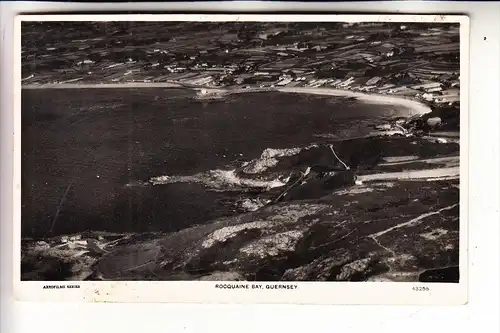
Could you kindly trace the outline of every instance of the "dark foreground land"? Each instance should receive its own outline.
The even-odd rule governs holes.
[[[219,150],[195,150],[209,143],[208,138],[187,141],[164,129],[175,122],[196,132],[205,123],[184,115],[188,107],[173,119],[157,118],[159,110],[141,116],[141,103],[159,106],[151,90],[122,104],[130,126],[120,126],[111,118],[92,122],[95,115],[120,112],[109,92],[102,92],[101,109],[93,98],[80,93],[79,111],[69,115],[64,112],[76,106],[59,97],[58,110],[43,112],[54,98],[48,90],[27,91],[24,96],[34,108],[22,120],[32,140],[23,144],[23,154],[33,152],[38,143],[39,155],[23,156],[23,165],[38,165],[37,170],[23,171],[23,206],[22,280],[226,280],[311,281],[401,281],[457,282],[459,278],[459,100],[458,31],[456,26],[341,25],[297,29],[294,25],[250,27],[216,25],[220,36],[214,40],[214,31],[197,25],[169,26],[160,33],[150,25],[84,25],[63,30],[55,23],[44,34],[37,25],[26,26],[23,53],[23,83],[28,88],[42,84],[163,82],[195,87],[325,87],[405,96],[427,102],[433,112],[408,119],[388,115],[368,122],[363,114],[357,119],[329,119],[326,111],[321,116],[300,112],[301,105],[322,109],[313,99],[303,104],[288,96],[280,109],[284,118],[293,109],[296,116],[268,128],[274,137],[253,135],[254,142],[234,139],[239,131],[236,125],[230,138],[213,134],[210,139],[217,138]],[[115,200],[125,201],[123,225],[101,214],[98,207],[116,208]],[[210,115],[210,108],[225,109],[229,115],[236,106],[229,97],[221,102],[197,102],[197,108]],[[80,188],[80,200],[68,193],[68,206],[55,210],[69,183]],[[42,126],[55,126],[46,143],[36,142]],[[167,153],[183,145],[189,146],[176,164]],[[272,98],[264,103],[248,102],[249,109],[266,108],[278,99]],[[144,143],[161,137],[171,145],[154,142],[155,154],[144,147]],[[189,28],[197,43],[189,43],[190,38],[172,37]],[[357,103],[350,99],[328,106],[327,111]],[[44,173],[57,187],[57,194],[49,193],[53,185],[40,183]],[[247,129],[252,121],[227,117]],[[155,202],[149,200],[151,192],[167,195]],[[372,133],[352,133],[353,124]],[[298,129],[316,127],[318,131],[293,133]],[[43,153],[58,157],[59,163],[51,163]],[[438,117],[441,123],[435,127],[427,120]],[[77,160],[88,161],[76,171]],[[124,164],[109,165],[110,161],[126,160]],[[62,155],[60,141],[68,142]],[[236,144],[228,150],[221,143]],[[177,202],[173,210],[165,202]],[[102,133],[110,133],[103,144]],[[279,139],[275,130],[284,129]],[[143,198],[136,193],[150,193]]]

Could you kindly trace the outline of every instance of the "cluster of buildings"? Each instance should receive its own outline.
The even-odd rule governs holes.
[[[313,87],[328,87],[380,93],[406,95],[438,103],[457,103],[459,99],[460,78],[459,67],[459,36],[458,27],[427,27],[375,24],[367,25],[345,24],[339,29],[329,29],[319,26],[306,29],[290,29],[286,26],[274,27],[243,35],[233,31],[218,31],[218,37],[213,33],[202,31],[178,38],[164,38],[159,35],[157,42],[140,44],[135,39],[133,45],[123,36],[116,36],[107,43],[113,47],[103,47],[101,38],[98,47],[93,47],[92,40],[78,41],[86,46],[79,51],[78,45],[64,45],[57,41],[43,49],[36,49],[36,55],[23,48],[23,83],[71,83],[83,82],[106,83],[149,82],[171,82],[187,85],[204,87],[227,86],[276,87],[280,86]]]

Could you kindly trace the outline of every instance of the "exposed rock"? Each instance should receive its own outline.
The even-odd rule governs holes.
[[[419,117],[417,117],[406,122],[403,126],[416,132],[421,131],[427,132],[438,129],[441,131],[459,131],[460,127],[460,108],[456,105],[449,105],[445,106],[439,105],[432,105],[432,112]]]
[[[269,168],[276,166],[279,163],[278,158],[288,156],[292,156],[297,154],[301,152],[302,148],[282,149],[273,149],[269,148],[264,150],[260,158],[254,160],[246,163],[244,165],[242,168],[242,172],[246,174],[256,174],[265,171]]]
[[[354,185],[356,178],[355,171],[343,171],[341,172],[334,172],[322,174],[312,174],[304,178],[302,184],[293,187],[287,190],[280,200],[285,201],[302,200],[319,198],[340,188]]]
[[[21,265],[21,280],[27,280],[46,281],[83,280],[92,274],[91,266],[98,260],[94,257],[81,255],[81,253],[70,250],[46,248],[39,248],[37,249],[32,249],[22,254]]]
[[[434,129],[440,126],[442,122],[441,119],[442,118],[436,117],[432,118],[427,119],[427,124],[430,128]]]
[[[121,280],[256,280],[317,281],[407,281],[454,280],[456,274],[442,268],[458,266],[459,206],[458,179],[423,181],[382,180],[366,183],[356,182],[357,177],[425,169],[458,167],[458,143],[450,142],[437,145],[421,137],[390,137],[361,138],[336,142],[324,142],[304,149],[288,150],[267,150],[246,170],[226,171],[184,178],[208,184],[219,180],[217,189],[240,190],[249,184],[264,189],[259,199],[245,198],[241,201],[255,205],[246,207],[250,212],[218,219],[173,233],[149,235],[114,235],[64,236],[54,240],[31,242],[23,248],[23,273],[23,279],[54,280],[80,279]],[[407,128],[429,129],[429,119],[441,118],[443,127],[449,126],[458,117],[455,109],[435,109],[432,114],[402,123]],[[272,187],[266,179],[280,179],[280,185]]]
[[[399,271],[415,277],[421,270],[458,264],[458,223],[456,219],[458,196],[458,190],[451,181],[436,181],[430,183],[411,182],[388,186],[376,186],[377,196],[373,196],[373,192],[354,192],[350,195],[337,191],[316,199],[311,204],[306,200],[285,202],[264,207],[256,211],[223,219],[168,235],[160,239],[119,246],[101,258],[96,268],[102,279],[137,279],[146,276],[167,280],[184,276],[183,279],[243,279],[252,280],[359,281],[371,279],[379,275],[384,279],[395,279]],[[429,234],[438,235],[439,240],[423,236]]]
[[[341,267],[353,260],[353,253],[341,248],[341,249],[331,251],[330,253],[314,260],[306,265],[286,270],[281,279],[285,281],[329,281],[334,280]]]
[[[238,201],[239,206],[244,212],[248,212],[255,211],[266,205],[271,202],[271,200],[260,198],[246,198],[239,202]]]
[[[241,275],[235,272],[214,272],[212,273],[201,277],[197,280],[204,281],[245,281],[245,278]]]
[[[87,246],[88,250],[92,253],[98,254],[102,254],[107,253],[107,251],[100,247],[95,240],[91,239],[87,240]]]
[[[23,273],[23,279],[36,279],[165,280],[233,280],[359,281],[363,280],[390,281],[417,281],[419,274],[426,280],[446,279],[439,269],[458,265],[459,208],[458,203],[458,180],[410,181],[379,181],[363,184],[355,184],[357,174],[383,173],[388,171],[405,170],[413,163],[449,167],[459,160],[449,154],[458,152],[458,144],[436,145],[419,138],[382,138],[378,137],[343,141],[335,144],[336,158],[327,145],[320,145],[292,154],[281,154],[276,165],[262,173],[273,176],[287,170],[295,170],[296,176],[291,175],[285,191],[279,203],[266,202],[251,212],[217,219],[208,223],[168,234],[134,235],[106,235],[66,236],[52,240],[27,242],[23,251]],[[276,187],[265,194],[274,199],[285,189]],[[346,170],[338,159],[357,169]]]
[[[382,272],[389,270],[389,267],[380,263],[375,259],[370,257],[370,258],[361,259],[350,263],[343,266],[340,272],[336,277],[336,281],[364,281],[369,277],[374,274],[379,274]]]
[[[295,248],[299,240],[303,237],[304,231],[298,230],[293,230],[284,232],[265,237],[258,240],[250,243],[239,249],[241,253],[248,256],[253,257],[257,256],[261,258],[265,258],[267,256],[277,256],[281,253],[291,252],[295,251]]]

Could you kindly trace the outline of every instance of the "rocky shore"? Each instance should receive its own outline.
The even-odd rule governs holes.
[[[190,38],[176,37],[183,25],[169,26],[162,32],[150,25],[85,24],[68,31],[55,24],[44,33],[45,50],[33,36],[41,36],[35,24],[24,27],[23,52],[23,87],[42,88],[47,84],[160,83],[189,87],[211,91],[266,89],[337,89],[388,96],[404,97],[428,105],[428,112],[388,120],[387,124],[374,127],[372,136],[347,139],[326,137],[318,144],[285,151],[265,150],[260,158],[242,163],[228,174],[196,174],[179,180],[166,177],[151,178],[147,185],[158,186],[179,181],[196,182],[211,186],[205,179],[216,180],[241,196],[240,210],[236,214],[170,233],[117,234],[106,232],[93,232],[42,239],[22,239],[22,280],[196,280],[323,281],[396,281],[457,282],[459,278],[459,169],[460,133],[458,26],[364,25],[335,24],[331,27],[311,25],[310,29],[296,29],[293,24],[260,26],[257,30],[243,23],[234,25],[214,24],[214,29],[206,29],[205,25],[190,24]],[[251,189],[234,186],[243,182],[257,184]],[[219,37],[214,39],[215,26]]]
[[[227,280],[364,281],[458,281],[459,209],[459,146],[458,141],[432,137],[432,133],[411,132],[340,141],[281,154],[265,152],[260,159],[245,164],[234,172],[242,179],[266,181],[282,178],[283,184],[273,187],[264,187],[245,193],[245,200],[254,207],[238,214],[168,234],[129,234],[91,233],[40,240],[24,239],[23,245],[23,279],[31,279],[169,280],[223,279]],[[413,118],[402,125],[410,131],[417,127]]]

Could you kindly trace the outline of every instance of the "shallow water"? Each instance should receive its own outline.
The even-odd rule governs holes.
[[[195,101],[188,91],[176,89],[125,89],[50,89],[24,90],[22,94],[22,222],[23,237],[34,237],[93,230],[122,231],[174,231],[234,212],[228,205],[239,194],[220,192],[209,192],[201,184],[170,184],[163,186],[126,186],[132,184],[141,184],[153,177],[165,175],[190,175],[211,170],[228,168],[259,157],[266,148],[281,148],[304,147],[327,137],[340,139],[372,133],[374,126],[398,115],[400,109],[385,105],[370,105],[337,97],[304,95],[283,93],[252,93],[233,95],[224,101],[208,102]]]

